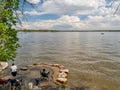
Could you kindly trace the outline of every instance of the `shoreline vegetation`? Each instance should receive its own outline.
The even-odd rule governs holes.
[[[120,30],[18,30],[18,32],[120,32]]]

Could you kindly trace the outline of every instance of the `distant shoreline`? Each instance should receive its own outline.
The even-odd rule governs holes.
[[[18,30],[18,32],[120,32],[120,30]]]

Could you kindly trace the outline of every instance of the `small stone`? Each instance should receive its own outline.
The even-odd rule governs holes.
[[[33,65],[38,65],[38,63],[34,63]]]
[[[38,89],[38,86],[34,86],[33,89]]]
[[[34,83],[30,82],[28,84],[29,89],[33,89],[33,84]]]
[[[29,69],[27,67],[23,67],[19,70],[21,70],[25,71]]]

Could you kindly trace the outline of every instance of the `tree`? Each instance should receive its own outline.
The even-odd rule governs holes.
[[[14,57],[15,59],[17,52],[16,53],[17,48],[21,45],[18,44],[18,40],[19,40],[17,36],[17,30],[16,30],[11,27],[15,26],[17,21],[18,21],[17,16],[16,14],[15,16],[15,11],[18,10],[19,6],[19,0],[0,0],[0,61],[3,61],[14,60]]]
[[[0,0],[0,61],[3,61],[14,60],[14,57],[15,59],[17,53],[16,51],[17,49],[20,45],[18,43],[19,38],[17,36],[17,30],[13,29],[13,26],[17,25],[15,24],[19,22],[19,18],[17,12],[16,12],[17,10],[22,8],[23,11],[23,8],[26,2],[28,3],[30,3],[25,0],[23,0],[23,3],[21,5],[23,6],[20,6],[20,1],[22,0]],[[22,10],[21,12],[23,12]]]

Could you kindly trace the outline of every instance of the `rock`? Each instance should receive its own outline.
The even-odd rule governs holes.
[[[49,65],[46,63],[41,63],[38,65]]]
[[[0,62],[0,72],[8,67],[8,63],[6,62]]]
[[[34,63],[33,65],[38,65],[38,63]]]
[[[68,73],[70,71],[67,69],[60,69],[60,72],[63,72]]]
[[[30,88],[28,89],[36,90],[40,90],[39,86],[41,87],[41,89],[45,87],[47,87],[51,85],[52,86],[57,86],[66,85],[68,74],[69,70],[64,67],[63,65],[57,64],[52,64],[40,63],[36,63],[34,64],[29,65],[27,66],[21,67],[19,71],[17,72],[19,73],[16,78],[24,78],[24,81],[22,81],[26,84],[24,85]],[[40,77],[40,73],[39,71],[44,68],[48,71],[50,71],[49,77],[49,81],[41,81],[39,85],[37,86],[34,86],[35,80],[33,79],[38,78]],[[7,79],[9,78],[13,78],[12,77],[8,77],[2,76]]]
[[[67,78],[67,74],[63,72],[61,73],[59,73],[58,78]]]
[[[34,86],[33,89],[34,90],[39,89],[38,86]]]
[[[62,65],[58,67],[61,69],[65,69],[66,68]]]
[[[35,63],[32,65],[47,65],[49,64],[43,63]]]
[[[55,80],[57,82],[54,82],[60,85],[65,85],[67,81],[68,74],[69,70],[64,67],[63,65],[57,64],[52,64],[54,65],[50,65],[52,66],[56,68],[56,67],[59,68],[57,75],[58,74]],[[55,70],[54,72],[56,72]]]
[[[0,79],[7,80],[9,79],[13,77],[10,76],[5,76]]]
[[[56,67],[60,68],[58,67],[61,65],[57,64],[54,64],[50,66]]]
[[[64,84],[67,82],[67,78],[57,78],[57,81],[61,83],[65,83]]]
[[[33,89],[33,84],[34,83],[30,82],[28,84],[29,89]]]
[[[19,70],[21,70],[25,71],[29,69],[27,67],[23,67]]]

